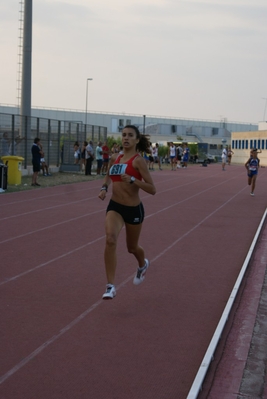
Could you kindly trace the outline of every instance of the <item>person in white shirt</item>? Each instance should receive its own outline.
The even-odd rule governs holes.
[[[96,153],[97,169],[97,175],[100,175],[101,170],[103,162],[102,149],[102,143],[103,142],[99,141],[97,146],[96,149]]]
[[[227,152],[226,148],[223,148],[222,153],[222,170],[225,171],[225,167],[227,158]]]
[[[172,141],[169,145],[169,155],[171,166],[171,171],[176,170],[175,166],[176,154],[176,148],[173,143]]]
[[[157,163],[158,163],[159,170],[162,170],[161,165],[161,163],[160,158],[158,154],[158,150],[159,146],[158,143],[156,143],[154,148],[153,149],[153,154],[154,162]]]

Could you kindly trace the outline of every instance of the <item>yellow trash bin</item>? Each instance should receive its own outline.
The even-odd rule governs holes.
[[[4,164],[8,166],[8,178],[7,180],[8,184],[14,185],[17,184],[21,184],[21,176],[22,162],[25,158],[18,156],[2,156],[1,158]]]

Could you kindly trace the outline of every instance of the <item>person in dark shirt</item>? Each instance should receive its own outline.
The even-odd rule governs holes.
[[[34,140],[34,142],[31,149],[32,155],[33,174],[32,177],[32,186],[40,186],[37,181],[38,173],[40,172],[41,154],[40,142],[40,138],[36,137]]]

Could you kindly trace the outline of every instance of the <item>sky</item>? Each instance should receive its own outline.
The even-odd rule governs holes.
[[[32,65],[32,107],[86,110],[86,88],[88,92],[87,102],[88,112],[119,113],[210,120],[225,120],[235,122],[257,123],[267,118],[267,0],[89,0],[33,0]],[[18,46],[20,0],[0,0],[0,104],[17,105]]]

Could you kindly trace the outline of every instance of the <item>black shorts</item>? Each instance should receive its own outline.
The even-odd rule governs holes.
[[[40,165],[40,161],[32,161],[33,168],[33,172],[39,172],[41,168]]]
[[[142,202],[137,206],[126,206],[118,203],[112,200],[111,199],[108,206],[106,212],[113,211],[119,213],[122,217],[125,223],[137,225],[142,223],[144,219],[145,214],[144,212],[144,208]]]

